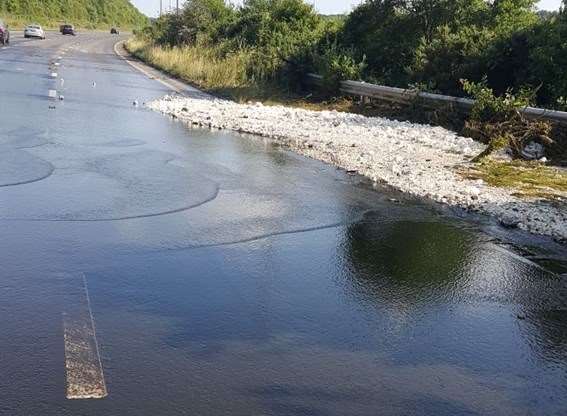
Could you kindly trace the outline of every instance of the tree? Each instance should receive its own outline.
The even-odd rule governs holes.
[[[407,11],[408,2],[404,0],[367,0],[351,12],[345,23],[342,36],[342,43],[344,48],[354,50],[358,61],[366,57],[368,68],[368,76],[380,82],[385,82],[402,85],[407,84],[408,78],[405,70],[411,63],[413,59],[413,52],[419,43],[421,35],[415,28],[411,18]]]
[[[188,0],[184,6],[180,22],[183,27],[184,32],[183,41],[194,43],[198,41],[207,44],[215,43],[220,41],[229,25],[231,24],[235,14],[234,9],[228,5],[224,0]]]
[[[253,77],[260,80],[273,79],[277,76],[282,77],[283,83],[288,83],[290,73],[297,71],[302,64],[305,58],[320,40],[325,26],[323,20],[316,12],[313,7],[302,0],[246,0],[242,7],[238,9],[235,22],[230,31],[230,36],[242,47],[251,49],[256,66],[251,69]]]
[[[536,0],[494,0],[491,9],[491,17],[494,30],[500,35],[506,36],[518,31],[528,28],[536,24],[539,20],[537,16],[535,7],[538,1]]]

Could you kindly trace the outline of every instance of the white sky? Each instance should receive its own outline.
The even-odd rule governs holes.
[[[332,14],[348,12],[354,6],[362,2],[362,0],[310,0],[321,13]],[[131,0],[141,11],[150,16],[156,16],[159,11],[160,0]],[[551,10],[555,10],[559,8],[561,0],[541,0],[539,7],[542,9]],[[164,9],[169,8],[170,4],[175,7],[176,0],[162,0]],[[240,0],[233,0],[233,3],[238,3]],[[185,0],[180,0],[181,5]]]

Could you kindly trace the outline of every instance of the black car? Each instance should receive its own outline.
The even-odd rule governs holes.
[[[74,26],[66,24],[67,25],[62,25],[60,28],[61,33],[64,35],[71,35],[75,36],[76,34]]]
[[[113,27],[112,29],[111,27],[110,33],[115,35],[119,35],[119,30]]]
[[[7,25],[0,19],[0,45],[5,45],[9,44],[10,38],[10,33]]]

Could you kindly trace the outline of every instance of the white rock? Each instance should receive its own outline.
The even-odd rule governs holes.
[[[493,215],[498,218],[505,218],[504,223],[516,227],[520,225],[530,231],[567,240],[567,213],[560,207],[538,202],[519,199],[512,190],[490,187],[481,180],[467,180],[456,172],[471,155],[480,154],[486,146],[442,128],[339,112],[318,112],[280,106],[265,106],[254,102],[244,105],[204,95],[192,97],[170,96],[148,103],[148,107],[160,112],[174,116],[190,124],[228,129],[267,137],[298,152],[351,171],[359,172],[377,182],[387,183],[398,190],[437,201]],[[537,143],[531,143],[525,150],[536,154],[544,149]]]

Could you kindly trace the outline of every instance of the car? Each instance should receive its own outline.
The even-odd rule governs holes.
[[[75,36],[77,34],[73,25],[65,24],[60,27],[60,30],[63,35],[71,35]]]
[[[46,38],[45,33],[41,26],[36,24],[31,24],[26,27],[24,31],[24,37],[27,38],[37,38],[44,39]]]
[[[0,45],[5,45],[9,44],[10,40],[10,32],[8,27],[0,18]]]
[[[113,27],[112,29],[111,27],[110,33],[115,35],[119,35],[119,31],[118,29]]]

